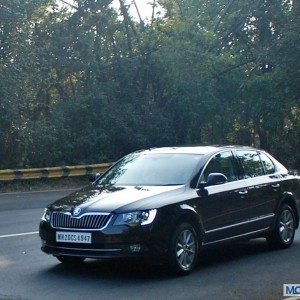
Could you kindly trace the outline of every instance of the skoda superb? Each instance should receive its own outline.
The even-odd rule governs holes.
[[[248,147],[231,147],[200,147],[156,148],[129,154],[116,163],[89,186],[57,201],[47,207],[40,223],[40,235],[42,242],[42,251],[51,254],[64,263],[80,263],[86,258],[105,258],[136,257],[147,258],[156,262],[158,258],[176,272],[182,274],[190,272],[196,265],[200,251],[208,245],[234,240],[265,237],[272,248],[288,248],[293,242],[295,231],[299,226],[300,192],[299,177],[290,175],[285,167],[266,152]]]

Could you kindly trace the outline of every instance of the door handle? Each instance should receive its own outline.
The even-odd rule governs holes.
[[[273,189],[274,188],[275,189],[280,187],[280,184],[278,182],[277,184],[273,184],[271,185]]]
[[[246,190],[242,190],[238,191],[239,196],[240,195],[244,195],[248,194],[248,191]]]

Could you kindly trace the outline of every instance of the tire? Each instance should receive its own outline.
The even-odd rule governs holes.
[[[191,224],[187,223],[182,223],[177,226],[171,238],[168,253],[168,266],[170,271],[174,274],[179,275],[183,275],[187,274],[193,270],[197,263],[199,250],[199,243],[198,236],[194,228]]]
[[[282,249],[287,248],[291,246],[293,242],[295,234],[295,228],[296,224],[295,215],[293,210],[288,204],[283,204],[280,208],[277,215],[276,220],[275,228],[266,238],[269,245],[272,249]]]
[[[85,259],[84,257],[68,256],[56,256],[56,257],[61,263],[66,264],[70,264],[68,265],[82,263]]]

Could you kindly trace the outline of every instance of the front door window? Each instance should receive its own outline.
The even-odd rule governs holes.
[[[234,158],[231,151],[227,151],[218,154],[213,157],[208,164],[204,171],[202,175],[201,182],[207,182],[208,175],[212,173],[220,173],[224,174],[227,178],[228,182],[229,182],[237,180],[237,176],[234,163]]]

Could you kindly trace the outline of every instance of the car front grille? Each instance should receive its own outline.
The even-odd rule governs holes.
[[[98,230],[102,229],[107,226],[108,223],[112,215],[108,214],[83,214],[82,216],[78,217],[72,217],[71,214],[67,213],[53,212],[51,216],[51,226],[54,228],[63,228],[91,230]]]

